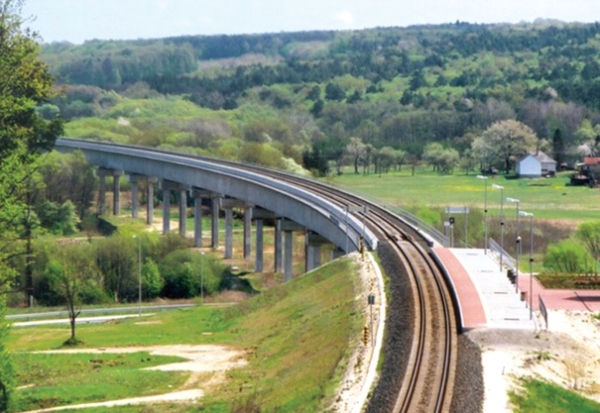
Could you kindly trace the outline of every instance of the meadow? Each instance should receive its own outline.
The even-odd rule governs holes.
[[[489,176],[487,180],[478,179],[475,173],[467,175],[457,172],[453,175],[440,175],[428,169],[419,168],[413,176],[409,167],[404,166],[402,170],[381,175],[373,174],[368,175],[348,173],[331,178],[330,182],[371,198],[380,200],[382,204],[398,206],[411,209],[422,206],[432,207],[463,206],[484,209],[486,185],[489,216],[499,216],[501,205],[501,196],[519,199],[520,209],[535,214],[535,219],[560,220],[575,224],[582,221],[600,219],[600,190],[582,186],[568,186],[570,172],[559,173],[556,178],[522,179],[507,179],[501,175],[496,178]],[[516,216],[516,204],[505,201],[503,206],[505,215],[508,218]],[[503,186],[503,191],[492,188],[492,184]]]
[[[227,412],[237,405],[256,406],[272,411],[290,412],[323,410],[330,402],[343,374],[351,349],[358,344],[365,314],[357,305],[356,267],[351,260],[341,259],[330,263],[313,272],[268,290],[233,307],[223,308],[204,306],[161,313],[144,318],[143,322],[131,319],[101,324],[79,325],[77,338],[84,342],[79,348],[93,348],[185,344],[212,344],[227,345],[245,352],[248,365],[228,371],[223,382],[213,388],[199,405],[163,404],[158,411],[172,412],[197,411],[202,405],[203,411]],[[169,373],[141,370],[141,368],[173,361],[167,358],[138,353],[130,355],[106,354],[101,357],[96,354],[72,355],[38,354],[31,351],[60,349],[69,334],[68,326],[41,326],[12,329],[9,347],[14,353],[19,389],[16,394],[17,411],[55,406],[173,391],[190,379],[189,373]],[[124,407],[114,411],[140,411]],[[201,381],[210,381],[210,377],[203,376]]]

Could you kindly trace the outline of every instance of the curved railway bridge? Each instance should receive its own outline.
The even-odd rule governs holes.
[[[429,235],[405,219],[374,203],[325,184],[265,168],[209,158],[137,147],[68,139],[58,139],[56,149],[63,152],[82,150],[91,163],[106,170],[137,176],[155,177],[165,182],[176,182],[188,190],[206,191],[224,198],[242,200],[255,208],[260,207],[278,217],[284,217],[331,242],[340,251],[351,252],[360,248],[362,241],[369,248],[378,250],[381,262],[389,278],[390,299],[388,304],[384,350],[384,363],[378,385],[373,391],[367,408],[368,412],[449,412],[452,401],[457,355],[457,336],[461,328],[459,310],[446,275],[438,265],[431,248],[436,242],[435,234]]]

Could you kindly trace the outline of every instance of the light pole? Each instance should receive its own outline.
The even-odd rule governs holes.
[[[501,240],[500,263],[500,271],[502,271],[503,267],[504,240],[504,219],[503,204],[504,198],[503,193],[504,187],[500,185],[494,184],[492,184],[492,188],[501,190],[500,191],[500,218],[501,236]]]
[[[487,182],[488,176],[478,175],[477,178],[479,179],[483,179],[485,183],[484,188],[485,186],[485,190],[484,217],[484,254],[487,254],[487,242],[488,244],[487,235],[487,214],[488,210],[487,205]]]
[[[204,252],[201,252],[201,303],[203,306],[204,302],[204,291],[203,286],[204,282],[203,281],[204,277],[203,272],[204,274]]]
[[[533,280],[532,268],[533,262],[533,220],[534,214],[523,211],[520,211],[520,215],[525,217],[527,215],[530,219],[530,255],[529,262],[530,272],[529,293],[529,297],[530,319],[534,318],[533,317]]]
[[[141,317],[142,297],[142,292],[141,271],[141,238],[135,235],[133,237],[137,239],[138,245],[138,316]]]
[[[519,217],[519,211],[520,201],[517,199],[507,197],[505,201],[512,203],[516,203],[516,224],[517,228],[516,247],[516,253],[517,257],[516,262],[516,268],[515,289],[518,294],[518,287],[519,265],[520,244],[521,240],[520,234]]]

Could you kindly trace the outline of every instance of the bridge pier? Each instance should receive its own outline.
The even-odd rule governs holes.
[[[106,177],[110,170],[100,167],[97,172],[99,179],[99,189],[98,198],[97,211],[99,215],[105,215],[106,209],[105,211],[106,205]]]
[[[187,196],[187,186],[176,182],[165,180],[161,180],[161,186],[163,193],[163,234],[167,234],[170,230],[170,197],[172,191],[179,191],[180,196],[179,203],[179,234],[183,237],[185,237],[186,231],[186,226]]]
[[[278,273],[283,273],[283,249],[282,226],[283,218],[277,218],[275,222],[274,241],[274,271]]]
[[[171,193],[170,189],[165,189],[164,186],[162,190],[163,192],[163,199],[162,203],[163,215],[163,235],[167,234],[170,230],[170,197]]]
[[[244,208],[243,246],[243,256],[245,260],[249,259],[251,255],[251,246],[252,228],[252,224],[253,206],[246,204]]]
[[[158,178],[154,177],[147,177],[147,216],[146,221],[147,225],[153,225],[154,205],[154,184],[158,183]]]
[[[138,211],[139,201],[139,180],[142,176],[135,174],[129,174],[128,176],[131,187],[131,210],[132,218],[137,219],[139,215]]]
[[[219,215],[221,199],[221,195],[217,194],[213,194],[211,198],[211,249],[218,249],[219,245]]]
[[[306,272],[312,271],[312,270],[321,266],[321,246],[329,244],[329,241],[315,232],[307,230],[305,237],[305,268]]]
[[[202,247],[202,200],[205,198],[209,198],[213,194],[209,191],[206,191],[198,189],[192,189],[192,195],[194,199],[194,247]]]
[[[118,216],[120,213],[120,178],[123,174],[123,171],[119,170],[112,170],[113,180],[113,215]]]
[[[231,259],[233,255],[233,212],[232,208],[225,208],[225,250],[224,259]]]
[[[295,222],[288,220],[283,220],[281,223],[281,230],[283,231],[284,245],[283,268],[284,278],[284,282],[291,281],[293,274],[293,237],[294,231],[302,231],[306,229]]]
[[[180,187],[179,215],[179,230],[180,236],[185,238],[186,234],[186,226],[187,204],[187,189]]]
[[[341,249],[337,247],[333,246],[335,247],[331,250],[330,257],[330,258],[332,261],[345,255],[345,252]]]
[[[275,213],[265,209],[259,207],[255,207],[252,212],[252,217],[255,221],[256,240],[255,267],[255,272],[262,272],[264,269],[264,221],[266,219],[272,220],[276,218]],[[280,220],[275,220],[276,226]]]
[[[263,239],[263,219],[256,219],[255,222],[256,239],[255,268],[255,272],[262,272],[264,268],[263,245],[264,244]]]
[[[244,258],[246,258],[246,253],[250,251],[250,247],[246,243],[250,244],[249,238],[251,235],[251,224],[252,208],[243,201],[238,199],[227,198],[221,200],[221,208],[225,210],[225,259],[231,259],[233,256],[233,208],[245,208],[244,227]]]

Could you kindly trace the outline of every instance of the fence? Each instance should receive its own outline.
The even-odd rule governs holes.
[[[539,308],[542,315],[545,321],[546,327],[547,330],[549,328],[548,315],[547,307],[546,307],[545,303],[542,298],[541,295],[538,295],[539,303]]]
[[[506,266],[513,271],[516,271],[516,260],[509,254],[503,249],[501,247],[496,241],[489,237],[489,247],[492,252],[497,255],[499,260],[502,255],[502,263]]]

